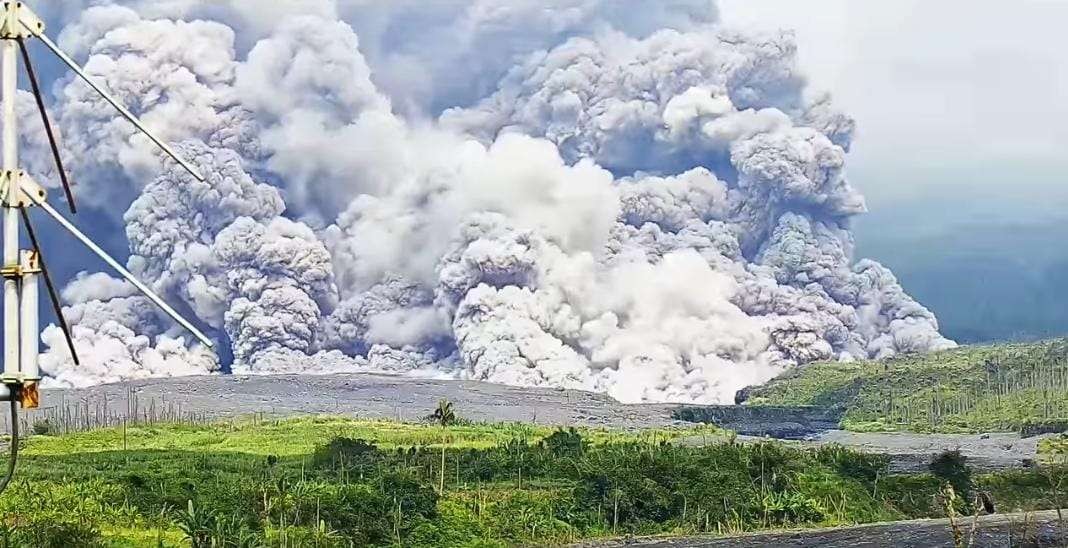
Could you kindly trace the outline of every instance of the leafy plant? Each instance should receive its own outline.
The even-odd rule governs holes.
[[[190,541],[192,548],[209,548],[215,526],[215,520],[213,514],[197,507],[191,498],[187,504],[186,509],[177,513],[175,517],[178,527],[184,534],[186,539]]]
[[[433,421],[444,427],[453,425],[457,423],[458,419],[454,411],[452,402],[446,399],[440,399],[435,410],[430,416]]]
[[[31,546],[37,548],[69,548],[75,546],[98,546],[102,544],[102,539],[99,529],[91,523],[75,518],[68,517],[60,519],[36,519],[16,526],[5,524],[0,528],[0,546],[13,548],[18,547]]]
[[[560,428],[542,440],[542,444],[554,457],[573,457],[581,455],[586,445],[580,433],[573,426],[566,429]]]
[[[376,458],[378,449],[373,442],[360,438],[355,439],[344,437],[336,437],[324,446],[317,448],[312,457],[313,464],[318,467],[348,472],[354,472],[359,475],[369,470]]]
[[[563,545],[612,534],[737,533],[764,528],[846,524],[943,515],[938,494],[943,481],[931,474],[883,475],[883,459],[836,446],[812,451],[779,443],[711,443],[700,447],[663,442],[694,433],[686,429],[646,433],[577,428],[555,429],[524,424],[467,425],[445,431],[436,425],[316,417],[244,424],[130,426],[138,450],[110,451],[121,439],[117,428],[43,437],[28,445],[20,479],[0,497],[0,548],[5,535],[10,546],[174,546],[182,543],[215,548],[276,547]],[[969,476],[975,490],[989,491],[1003,508],[1052,509],[1050,485],[1039,469]],[[213,448],[220,436],[226,439],[225,448]],[[952,466],[938,473],[953,478]]]
[[[966,511],[970,510],[969,498],[974,489],[974,485],[971,468],[966,463],[966,459],[959,450],[943,451],[930,463],[929,468],[934,475],[949,484],[959,496],[953,500],[959,500],[962,509]]]
[[[47,419],[43,419],[35,420],[31,428],[33,435],[50,435],[54,433],[54,428],[51,422]]]

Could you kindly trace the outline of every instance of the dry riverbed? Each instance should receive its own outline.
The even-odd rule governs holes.
[[[853,527],[764,533],[724,538],[697,537],[662,539],[628,539],[580,544],[577,548],[615,548],[630,547],[653,548],[759,548],[768,547],[799,548],[882,548],[886,547],[915,548],[951,548],[955,546],[952,526],[947,519],[928,519],[864,525]],[[958,525],[965,544],[977,548],[1028,547],[1068,547],[1065,525],[1059,522],[1056,510],[1026,514],[1010,514],[982,516],[975,520],[974,537],[971,517],[958,518]]]

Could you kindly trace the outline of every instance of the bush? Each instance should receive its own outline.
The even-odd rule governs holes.
[[[50,516],[46,519],[34,519],[15,525],[6,525],[0,528],[0,546],[9,547],[62,548],[102,546],[103,540],[99,530],[95,525],[88,521],[71,518],[59,518],[55,516]]]
[[[585,443],[581,435],[573,426],[567,429],[559,429],[543,439],[541,443],[554,457],[575,457],[581,455],[585,447]]]
[[[409,516],[418,516],[424,518],[431,518],[435,516],[438,495],[430,484],[405,471],[385,472],[378,480],[378,488],[385,497],[394,501],[393,505],[398,505],[403,513]]]
[[[177,513],[175,519],[179,527],[193,548],[206,548],[212,544],[212,531],[215,526],[215,515],[203,508],[199,508],[194,504],[193,500],[189,500],[185,510]]]
[[[881,499],[898,511],[905,517],[933,516],[941,514],[941,509],[936,500],[943,481],[931,474],[901,475],[894,474],[880,480],[879,485],[879,491]]]
[[[304,522],[295,525],[318,526],[317,518],[327,528],[336,529],[339,535],[352,541],[357,545],[364,546],[389,543],[398,517],[394,510],[392,499],[388,498],[379,490],[368,484],[327,484],[313,496],[300,498],[293,512],[304,517]],[[402,521],[406,517],[402,514],[399,517]]]
[[[360,438],[354,439],[343,437],[335,437],[327,445],[317,448],[312,457],[313,465],[319,468],[337,470],[365,472],[375,463],[379,455],[376,445],[372,442]]]
[[[47,419],[38,419],[33,422],[31,429],[33,435],[50,435],[54,433],[54,428],[51,422]]]
[[[854,478],[862,482],[869,487],[873,487],[878,479],[888,471],[890,460],[888,456],[884,455],[862,453],[857,451],[849,450],[839,445],[827,445],[819,448],[816,453],[818,460],[845,476]]]
[[[825,516],[825,510],[819,501],[798,492],[769,492],[762,499],[762,510],[770,525],[782,526],[809,523],[816,523],[822,521]]]
[[[951,485],[959,496],[967,498],[974,488],[971,469],[966,463],[966,459],[959,450],[943,451],[930,462],[929,468],[933,474]]]
[[[290,526],[275,528],[270,528],[265,532],[264,540],[257,544],[248,544],[249,548],[264,546],[281,546],[327,548],[348,548],[354,545],[352,541],[347,539],[340,533],[327,527],[324,522],[320,522],[316,527]],[[244,545],[219,545],[220,547],[229,546],[236,548],[243,548]]]
[[[497,447],[446,448],[445,490],[434,490],[443,474],[441,449],[418,445],[420,437],[391,438],[391,429],[382,429],[381,443],[404,444],[384,451],[366,439],[328,436],[307,457],[290,451],[271,458],[271,446],[247,454],[239,451],[95,451],[53,455],[39,449],[68,440],[43,438],[27,453],[22,470],[26,480],[13,484],[0,500],[0,514],[11,527],[0,535],[16,546],[156,545],[157,535],[172,546],[181,541],[180,523],[189,544],[227,548],[254,546],[487,546],[564,544],[609,534],[734,533],[762,528],[844,524],[941,515],[937,496],[943,483],[971,484],[971,473],[960,454],[941,455],[932,465],[932,474],[885,475],[885,459],[837,447],[809,450],[778,443],[737,444],[723,443],[699,447],[631,441],[590,442],[578,429],[540,430],[500,427]],[[975,476],[976,487],[990,491],[1003,509],[1049,507],[1050,483],[1036,471]],[[441,439],[439,428],[423,426],[429,440]],[[36,531],[23,527],[31,523],[41,524]]]
[[[1020,428],[1021,437],[1033,437],[1038,435],[1056,433],[1064,433],[1068,432],[1068,419],[1055,419],[1041,420],[1033,419],[1024,421]]]
[[[476,515],[465,505],[457,501],[443,500],[438,507],[439,515],[437,520],[424,522],[414,527],[405,540],[407,546],[433,547],[458,546],[492,546],[496,543],[485,542],[485,538],[490,535],[490,531]]]

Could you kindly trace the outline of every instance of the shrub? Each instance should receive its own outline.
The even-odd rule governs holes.
[[[543,439],[541,443],[554,457],[575,457],[581,455],[586,446],[581,434],[573,427],[565,429],[559,429]]]
[[[34,520],[18,526],[0,528],[0,542],[4,546],[20,547],[25,546],[31,546],[37,548],[63,548],[99,546],[103,545],[103,540],[99,530],[93,524],[83,521],[70,519],[66,520]]]
[[[768,492],[762,499],[762,510],[770,525],[790,525],[808,523],[815,523],[823,520],[825,516],[825,510],[819,501],[797,492]]]
[[[890,504],[905,516],[913,517],[924,516],[934,516],[941,512],[936,500],[943,481],[931,474],[902,475],[894,474],[880,480],[879,485],[880,498]]]
[[[1068,419],[1033,419],[1022,422],[1020,429],[1021,437],[1031,437],[1044,434],[1059,433],[1064,433],[1068,432]]]
[[[50,435],[54,433],[54,428],[51,422],[47,419],[39,419],[34,421],[31,429],[33,435]]]
[[[211,543],[212,531],[215,526],[215,516],[211,513],[202,508],[198,508],[190,498],[187,504],[186,509],[177,513],[175,517],[178,526],[193,548],[207,548]]]
[[[416,526],[405,539],[405,544],[409,546],[430,547],[457,546],[493,546],[497,544],[488,542],[484,539],[490,534],[489,529],[484,525],[482,520],[465,505],[457,501],[443,500],[439,505],[439,516],[437,520],[424,522]]]
[[[388,543],[391,538],[394,525],[394,517],[391,512],[392,501],[384,496],[381,491],[367,484],[326,484],[312,496],[301,497],[294,501],[295,506],[291,512],[291,521],[295,515],[303,516],[302,521],[293,525],[316,526],[322,521],[323,527],[335,529],[339,535],[352,541],[357,545],[363,546]]]
[[[885,455],[863,453],[847,449],[839,445],[827,445],[819,448],[816,453],[817,460],[825,464],[845,476],[854,478],[862,482],[871,488],[881,476],[885,475],[889,467],[890,458]]]
[[[936,456],[928,466],[933,474],[951,485],[959,496],[967,498],[974,488],[971,469],[966,463],[966,459],[959,450],[954,450],[943,452]]]
[[[269,528],[265,533],[263,542],[249,545],[250,548],[264,546],[331,548],[348,548],[354,545],[352,541],[345,538],[340,532],[329,529],[324,522],[320,522],[316,527],[290,526],[275,528]],[[239,548],[236,544],[233,548]]]
[[[354,439],[343,437],[335,437],[327,445],[318,447],[312,457],[313,465],[320,468],[349,471],[354,470],[363,473],[373,465],[379,456],[377,446],[372,442],[360,438]]]
[[[378,480],[378,487],[387,499],[393,499],[394,503],[400,506],[402,512],[410,516],[419,516],[425,518],[431,518],[435,516],[438,494],[429,483],[422,481],[407,471],[391,471],[383,474]]]

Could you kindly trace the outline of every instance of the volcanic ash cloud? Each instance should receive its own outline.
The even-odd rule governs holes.
[[[810,361],[869,359],[951,347],[931,313],[906,294],[890,271],[872,260],[855,260],[849,220],[866,209],[844,172],[855,124],[800,75],[791,34],[752,35],[721,27],[709,0],[649,2],[640,19],[617,0],[478,1],[419,10],[408,4],[308,2],[309,12],[270,18],[241,2],[97,5],[66,21],[61,41],[154,127],[160,127],[208,177],[203,184],[187,176],[93,100],[84,85],[67,76],[54,83],[54,110],[78,180],[127,212],[101,221],[126,228],[130,267],[209,330],[222,347],[218,356],[189,341],[122,283],[102,274],[83,274],[63,292],[85,365],[73,367],[56,328],[46,329],[43,369],[57,385],[83,385],[131,378],[230,371],[241,373],[379,371],[602,391],[622,401],[732,402],[735,391]],[[47,171],[42,142],[27,139],[31,170]]]

